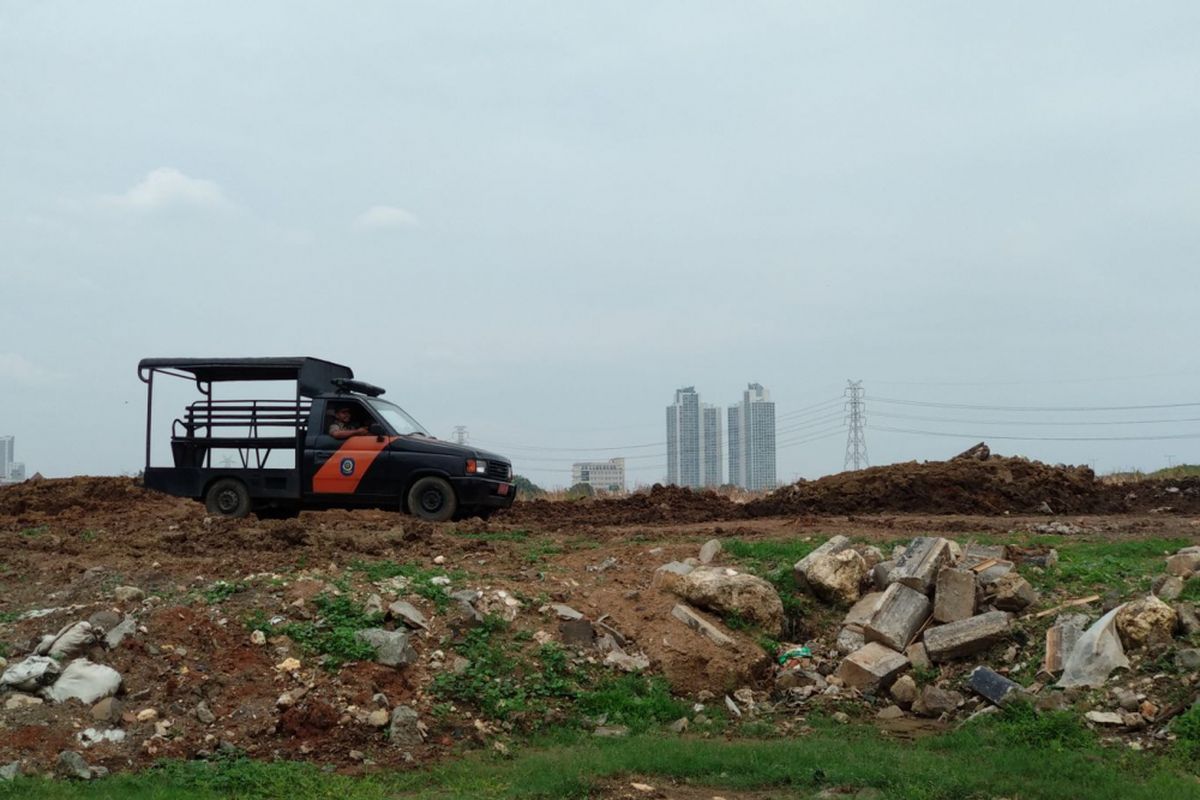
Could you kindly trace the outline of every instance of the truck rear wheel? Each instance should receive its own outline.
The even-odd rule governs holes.
[[[206,508],[209,513],[229,518],[241,518],[247,516],[251,507],[251,499],[247,488],[243,482],[234,478],[223,478],[213,483],[206,495]]]
[[[410,489],[407,497],[409,511],[415,516],[426,521],[442,522],[450,520],[457,512],[457,500],[452,486],[445,479],[434,476],[427,476],[416,481]]]

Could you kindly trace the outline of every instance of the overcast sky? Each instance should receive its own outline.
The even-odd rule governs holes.
[[[780,440],[779,478],[813,477],[841,469],[846,437],[803,409],[839,397],[848,378],[865,381],[870,425],[957,435],[866,431],[871,463],[946,457],[973,443],[976,434],[1065,437],[1200,436],[1199,406],[1107,412],[1015,412],[891,405],[871,398],[998,406],[1116,406],[1200,403],[1200,366],[1193,334],[1200,290],[1200,5],[1193,3],[534,3],[0,2],[0,434],[15,434],[18,459],[49,476],[130,472],[141,468],[146,395],[134,369],[141,356],[314,355],[350,364],[441,437],[460,423],[543,485],[566,484],[573,457],[627,455],[639,482],[665,476],[665,449],[584,450],[663,442],[665,409],[678,387],[695,384],[705,402],[729,405],[752,380],[771,390],[783,428],[816,422]],[[991,439],[993,450],[1110,469],[1200,460],[1200,438],[1076,442]]]

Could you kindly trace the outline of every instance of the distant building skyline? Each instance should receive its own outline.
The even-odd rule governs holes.
[[[6,483],[19,482],[25,480],[25,464],[15,461],[15,436],[9,435],[0,436],[0,483]]]
[[[595,461],[577,462],[572,465],[572,485],[583,483],[589,485],[595,490],[613,492],[622,492],[626,491],[625,460],[622,456],[602,461]]]
[[[728,410],[730,483],[752,491],[771,489],[777,485],[776,468],[776,449],[775,406],[768,391],[760,383],[748,383],[741,404],[730,406]]]

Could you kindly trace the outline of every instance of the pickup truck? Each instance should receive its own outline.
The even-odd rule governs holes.
[[[292,517],[307,509],[350,508],[391,508],[432,522],[488,515],[511,506],[516,496],[511,461],[499,455],[435,438],[399,406],[381,398],[385,390],[356,379],[348,366],[310,357],[283,358],[145,358],[138,363],[138,377],[148,387],[144,484],[149,489],[203,501],[212,515],[241,518],[252,512],[262,518]],[[193,382],[201,398],[187,405],[170,425],[171,466],[152,465],[153,399],[156,376],[181,378]],[[214,387],[223,383],[256,383],[264,381],[289,381],[295,384],[294,400],[214,398]]]

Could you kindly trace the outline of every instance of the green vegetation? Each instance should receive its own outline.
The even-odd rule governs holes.
[[[751,541],[734,539],[724,542],[723,547],[745,570],[765,579],[773,585],[779,594],[784,608],[785,622],[783,634],[786,638],[796,640],[805,619],[814,613],[815,607],[811,597],[797,588],[794,575],[794,564],[820,545],[826,539],[817,537],[808,540],[771,540]]]
[[[549,556],[559,554],[563,552],[563,548],[551,542],[535,542],[529,544],[522,552],[521,557],[526,563],[535,564],[542,562]]]
[[[1200,577],[1193,577],[1185,582],[1183,590],[1178,599],[1184,602],[1189,602],[1200,603]]]
[[[521,475],[513,475],[512,482],[517,491],[517,497],[521,498],[530,499],[546,495],[546,491],[532,482],[529,478]]]
[[[639,736],[614,740],[575,740],[542,749],[517,750],[509,760],[481,751],[419,771],[386,772],[360,777],[341,776],[307,764],[230,759],[217,762],[167,762],[148,772],[83,783],[27,779],[0,785],[0,796],[33,800],[98,800],[103,797],[142,800],[241,798],[245,800],[331,798],[339,800],[424,800],[528,798],[585,798],[601,781],[625,781],[634,775],[651,783],[671,779],[714,789],[767,789],[780,798],[810,798],[828,788],[850,796],[855,788],[873,787],[892,800],[950,800],[1005,797],[1046,800],[1166,800],[1198,796],[1196,777],[1177,772],[1175,762],[1148,754],[1100,748],[1086,728],[1065,725],[1057,714],[1042,718],[1015,711],[992,720],[982,720],[945,735],[914,741],[892,741],[863,726],[837,726],[815,719],[813,733],[798,739],[735,740]]]
[[[396,577],[405,578],[413,592],[433,602],[439,611],[444,611],[449,607],[451,600],[447,588],[434,582],[435,578],[446,576],[452,581],[461,581],[466,577],[464,572],[439,569],[428,569],[417,565],[385,561],[365,562],[359,561],[351,564],[351,569],[362,574],[371,582],[383,581]]]
[[[1172,724],[1171,729],[1177,738],[1173,745],[1173,755],[1184,768],[1200,774],[1200,706],[1193,706],[1188,712],[1176,718]]]
[[[355,636],[357,631],[378,626],[383,615],[365,613],[360,605],[347,595],[331,595],[321,594],[312,600],[319,612],[318,618],[313,621],[289,622],[273,627],[261,612],[247,619],[248,628],[261,630],[268,635],[285,634],[307,652],[321,655],[323,666],[333,670],[350,661],[370,660],[376,656],[373,647]]]
[[[581,482],[573,485],[566,490],[565,497],[571,500],[578,500],[595,496],[595,490],[590,484]]]
[[[512,531],[482,532],[477,533],[469,532],[455,531],[454,535],[464,538],[481,541],[504,541],[519,542],[527,540],[530,536],[530,532],[525,530],[516,530]]]
[[[1123,595],[1146,590],[1152,577],[1163,573],[1165,556],[1189,544],[1189,540],[1180,538],[1106,541],[1086,542],[1064,541],[1058,538],[1034,537],[1029,544],[1048,544],[1057,548],[1059,555],[1058,564],[1039,572],[1030,570],[1027,576],[1040,590],[1050,590],[1070,594],[1116,590]]]
[[[49,526],[45,525],[40,525],[22,529],[19,531],[19,535],[28,538],[35,538],[49,531]]]
[[[218,580],[207,587],[203,593],[203,596],[206,602],[211,605],[220,603],[239,592],[245,591],[248,587],[246,584],[240,582],[236,583],[230,583],[222,580]]]

